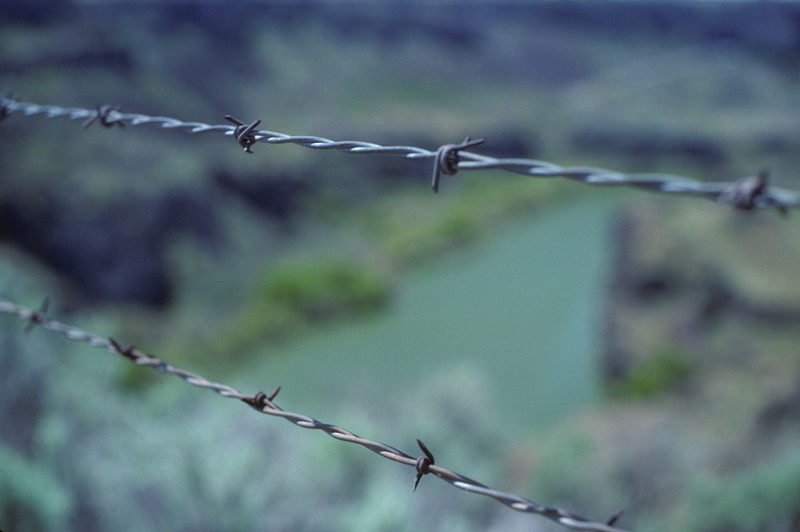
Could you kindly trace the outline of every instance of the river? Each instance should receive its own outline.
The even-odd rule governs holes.
[[[248,380],[258,377],[257,387],[283,386],[281,405],[325,420],[336,412],[337,400],[360,395],[372,403],[396,399],[411,391],[419,394],[420,386],[436,386],[433,376],[480,375],[481,395],[486,396],[500,424],[525,431],[541,428],[573,410],[596,401],[600,393],[598,365],[602,347],[603,301],[612,255],[611,229],[615,202],[583,198],[512,221],[476,245],[411,272],[402,279],[389,310],[374,318],[331,328],[276,348],[263,358],[263,366],[249,372]],[[476,386],[474,379],[464,386]]]

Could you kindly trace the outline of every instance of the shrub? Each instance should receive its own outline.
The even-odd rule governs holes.
[[[268,302],[300,315],[308,321],[326,321],[331,319],[363,314],[378,310],[384,306],[388,300],[390,293],[389,283],[385,278],[366,268],[353,262],[341,260],[319,261],[301,260],[280,265],[270,273],[264,283],[263,294]]]

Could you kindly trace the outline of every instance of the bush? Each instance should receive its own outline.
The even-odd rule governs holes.
[[[686,354],[682,350],[675,348],[665,348],[657,352],[651,357],[634,367],[628,374],[613,385],[613,394],[622,397],[642,398],[657,395],[677,388],[687,380],[693,369],[692,365]]]
[[[34,532],[63,530],[66,523],[66,519],[71,506],[68,494],[53,477],[4,446],[0,444],[0,485],[4,487],[0,491],[0,523],[9,530],[20,532]]]
[[[270,273],[264,284],[263,293],[268,302],[300,315],[309,321],[321,321],[373,312],[382,308],[388,300],[390,293],[389,283],[386,279],[362,266],[348,261],[334,260],[332,261],[300,261],[288,263],[278,267]]]

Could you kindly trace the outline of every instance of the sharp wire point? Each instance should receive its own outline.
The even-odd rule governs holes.
[[[274,400],[277,395],[280,391],[281,390],[281,386],[279,386],[271,392],[268,397],[267,397],[270,402]]]
[[[43,301],[38,310],[32,311],[28,319],[29,322],[24,329],[24,333],[27,334],[37,325],[40,325],[46,318],[46,314],[49,307],[50,297],[46,296]]]
[[[611,516],[606,523],[609,526],[613,526],[617,521],[623,514],[624,513],[624,509],[620,509]]]
[[[430,472],[430,465],[434,465],[434,458],[432,454],[421,440],[417,439],[417,443],[425,455],[418,458],[415,463],[415,466],[417,473],[415,477],[413,491],[415,491],[422,477]]]
[[[110,114],[115,113],[119,113],[120,109],[119,105],[114,106],[108,105],[99,105],[82,124],[83,129],[88,128],[91,124],[97,120],[99,120],[101,125],[105,127],[111,127],[116,124],[117,125],[124,128],[125,124],[119,120],[111,120]]]

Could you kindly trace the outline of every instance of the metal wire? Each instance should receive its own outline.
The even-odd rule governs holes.
[[[592,521],[560,509],[547,507],[526,498],[492,489],[470,478],[435,465],[431,452],[418,440],[425,455],[416,458],[386,444],[364,439],[340,427],[319,421],[307,416],[285,411],[273,401],[280,388],[267,395],[262,392],[251,395],[246,395],[229,386],[210,381],[194,373],[181,369],[140,351],[129,345],[121,346],[115,339],[99,337],[45,316],[46,304],[39,310],[33,310],[0,298],[0,313],[11,314],[28,323],[27,327],[36,326],[62,334],[68,339],[87,343],[92,346],[122,355],[137,365],[150,367],[158,371],[174,375],[194,386],[211,390],[224,397],[239,399],[261,413],[281,417],[303,428],[321,430],[337,440],[357,444],[370,450],[385,458],[416,468],[415,488],[421,477],[430,473],[460,489],[473,493],[490,497],[517,511],[538,514],[572,530],[598,532],[625,532],[613,525],[622,512],[618,512],[605,523]]]
[[[766,173],[746,177],[737,181],[705,183],[678,176],[663,174],[629,174],[596,168],[564,167],[548,162],[530,159],[501,159],[466,151],[466,147],[474,146],[476,142],[457,145],[446,145],[434,151],[411,146],[386,146],[360,141],[337,141],[315,136],[294,136],[257,128],[259,120],[248,125],[230,116],[225,117],[236,125],[211,125],[199,122],[186,122],[173,118],[123,113],[116,107],[104,105],[94,110],[19,102],[10,98],[0,98],[0,119],[14,113],[30,116],[42,114],[49,118],[65,116],[73,120],[83,119],[85,128],[97,119],[103,126],[155,124],[166,129],[180,129],[190,133],[218,132],[234,138],[249,153],[254,143],[281,144],[291,143],[317,150],[336,150],[357,154],[385,154],[417,160],[434,160],[434,192],[438,187],[439,174],[452,175],[459,170],[480,170],[495,169],[540,178],[561,177],[589,185],[613,187],[618,186],[635,188],[657,193],[694,196],[708,199],[743,210],[773,207],[784,213],[790,208],[800,208],[800,193],[768,186]]]

